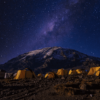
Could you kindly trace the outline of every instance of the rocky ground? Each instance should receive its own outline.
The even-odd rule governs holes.
[[[0,100],[100,100],[100,77],[93,76],[81,75],[73,75],[69,76],[60,76],[59,78],[51,79],[46,79],[42,77],[39,77],[31,79],[18,80],[4,79],[0,79]]]

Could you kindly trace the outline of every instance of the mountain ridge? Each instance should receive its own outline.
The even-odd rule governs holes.
[[[20,55],[10,60],[4,64],[2,64],[0,68],[2,67],[2,68],[8,72],[15,72],[20,69],[23,69],[27,67],[32,69],[33,70],[37,73],[41,73],[40,72],[44,74],[45,73],[51,71],[55,71],[60,68],[70,69],[73,68],[78,68],[89,69],[91,67],[99,66],[100,64],[100,58],[91,56],[89,56],[86,54],[80,52],[76,50],[65,48],[54,46],[56,47],[48,47],[36,50],[30,51],[26,53]]]

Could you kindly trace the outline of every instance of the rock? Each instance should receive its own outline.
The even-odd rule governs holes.
[[[93,86],[93,82],[86,82],[89,87],[92,87]]]
[[[81,83],[79,86],[80,89],[82,90],[86,90],[86,84],[85,83]]]
[[[80,75],[79,78],[82,78],[84,76]]]
[[[74,95],[74,90],[73,89],[69,89],[66,94],[67,95],[69,96]]]
[[[90,94],[90,97],[92,97],[92,94]]]
[[[39,87],[42,87],[42,85],[39,85]]]
[[[54,86],[55,92],[59,94],[60,95],[64,95],[69,96],[74,95],[75,90],[71,87],[66,87],[65,84],[59,84]]]
[[[75,79],[75,81],[74,82],[78,84],[80,81],[79,79]]]
[[[39,81],[42,80],[42,76],[41,78],[40,76]]]
[[[66,78],[63,76],[60,78],[63,80]]]

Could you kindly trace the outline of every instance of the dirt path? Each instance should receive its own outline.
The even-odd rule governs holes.
[[[17,80],[0,80],[0,100],[99,100],[100,98],[99,93],[100,95],[100,81],[99,77],[90,76],[88,77],[82,77],[81,75],[79,76],[75,76],[61,77],[53,79],[37,78],[33,79]]]

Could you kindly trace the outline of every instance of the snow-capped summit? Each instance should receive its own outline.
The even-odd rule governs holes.
[[[71,68],[78,68],[76,67],[80,68],[81,67],[87,69],[87,68],[95,66],[99,66],[100,64],[100,58],[89,56],[80,52],[79,52],[75,50],[65,48],[57,47],[46,47],[46,48],[35,50],[28,52],[18,56],[17,57],[10,60],[6,63],[2,65],[5,70],[9,72],[15,72],[19,69],[23,69],[27,67],[31,68],[33,70],[37,73],[41,72],[44,73],[45,73],[49,71],[56,70],[60,68],[70,69]]]

